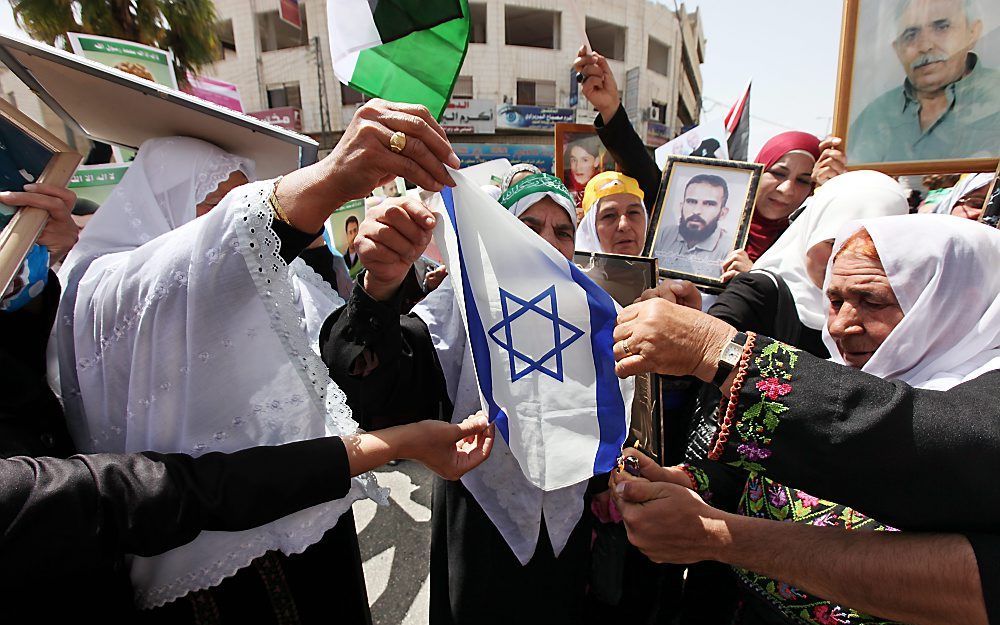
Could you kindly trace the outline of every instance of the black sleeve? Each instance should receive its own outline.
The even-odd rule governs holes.
[[[762,472],[780,482],[854,508],[900,529],[954,532],[991,532],[1000,526],[1000,428],[1000,371],[993,371],[946,391],[919,390],[900,382],[888,381],[793,349],[764,337],[758,337],[731,421],[723,418],[710,457],[745,469]],[[956,512],[967,509],[973,493],[976,501],[975,515]]]
[[[442,402],[448,402],[444,377],[426,324],[416,316],[399,314],[403,292],[402,288],[388,303],[373,300],[362,288],[363,278],[359,277],[347,303],[328,318],[321,331],[319,341],[322,358],[329,368],[331,377],[344,391],[355,417],[363,429],[376,429],[426,419],[439,418]]]
[[[303,232],[292,226],[276,218],[272,222],[272,228],[281,242],[279,254],[284,259],[286,263],[291,263],[296,257],[319,237],[323,232],[322,228],[317,232],[311,234]]]
[[[606,122],[598,115],[594,124],[600,139],[624,174],[636,179],[644,193],[644,200],[647,210],[651,211],[659,189],[661,173],[654,159],[649,153],[631,124],[624,108],[621,104],[614,116]]]
[[[763,273],[742,273],[733,278],[708,311],[710,315],[727,322],[738,330],[757,332],[768,336],[772,335],[773,323],[777,310],[777,286]]]
[[[988,620],[992,625],[1000,625],[1000,537],[995,534],[969,534],[965,536],[969,541],[974,551],[977,561]]]
[[[350,469],[345,447],[339,438],[331,437],[268,447],[257,447],[229,454],[212,453],[196,458],[179,454],[148,453],[124,455],[101,454],[73,456],[69,459],[17,457],[0,461],[0,559],[7,568],[27,577],[44,577],[47,571],[93,570],[96,563],[115,561],[126,553],[151,556],[190,542],[202,530],[236,531],[253,528],[305,508],[345,496],[350,486]]]

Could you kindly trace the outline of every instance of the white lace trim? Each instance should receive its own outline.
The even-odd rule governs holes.
[[[310,395],[320,407],[325,407],[329,435],[338,436],[352,435],[358,431],[358,424],[353,418],[345,393],[329,377],[329,368],[313,350],[300,329],[303,320],[299,314],[287,275],[287,266],[280,254],[281,241],[271,227],[275,215],[269,207],[268,198],[275,181],[266,181],[254,184],[257,201],[249,201],[252,196],[248,191],[246,214],[239,218],[240,209],[237,213],[236,231],[240,241],[240,247],[259,295],[269,310],[272,327],[280,339],[290,360],[303,363],[298,371]],[[365,496],[383,504],[388,505],[388,490],[379,487],[372,473],[366,473],[356,478],[364,488]],[[332,300],[339,299],[327,285]]]
[[[280,240],[271,226],[274,216],[267,200],[275,182],[269,181],[247,185],[243,200],[244,205],[235,208],[238,251],[242,253],[257,290],[268,311],[272,328],[279,337],[288,357],[302,366],[297,369],[311,400],[323,407],[329,435],[344,436],[359,431],[344,393],[329,377],[328,368],[311,348],[301,328],[302,321],[288,278],[288,267],[280,255]],[[355,501],[367,497],[382,505],[388,505],[388,490],[379,486],[372,472],[353,477],[351,489],[346,497],[297,514],[305,514],[305,520],[293,530],[277,538],[268,533],[258,533],[249,541],[208,567],[143,592],[137,591],[135,599],[140,608],[147,609],[161,606],[194,590],[215,586],[269,550],[278,548],[287,555],[301,553],[321,539]]]

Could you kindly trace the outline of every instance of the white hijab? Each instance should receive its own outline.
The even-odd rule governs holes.
[[[950,215],[955,206],[961,198],[970,193],[990,184],[995,177],[994,173],[981,173],[977,174],[970,174],[964,175],[952,189],[948,196],[934,207],[934,213]]]
[[[596,225],[597,215],[599,211],[601,202],[604,198],[599,198],[586,214],[581,222],[576,234],[576,243],[575,247],[577,251],[611,253],[609,250],[604,250],[598,236]],[[644,238],[648,228],[648,216],[645,210],[645,206],[643,203],[643,214],[645,218],[642,235]]]
[[[287,267],[278,254],[279,242],[270,226],[273,216],[267,200],[274,181],[239,186],[204,217],[195,219],[195,207],[235,170],[253,176],[253,163],[195,139],[179,137],[146,141],[121,183],[91,221],[59,274],[65,288],[54,333],[61,388],[71,432],[78,447],[84,452],[179,452],[198,455],[354,432],[356,427],[342,391],[328,379],[328,370],[313,350],[321,323],[343,301],[299,259]],[[346,498],[317,506],[244,532],[202,532],[193,542],[153,558],[133,557],[131,575],[138,606],[147,609],[218,583],[270,549],[297,554],[319,540],[356,499],[373,490],[373,478],[362,475]]]
[[[861,370],[886,379],[899,380],[918,388],[944,390],[1000,367],[1000,258],[1000,231],[982,224],[945,215],[923,214],[861,221],[847,225],[838,236],[834,254],[852,234],[863,228],[871,235],[889,281],[905,315]],[[835,362],[844,362],[829,332],[824,328],[824,340]]]
[[[502,437],[496,437],[490,457],[481,465],[461,478],[462,483],[472,495],[501,534],[522,565],[527,564],[535,553],[543,515],[550,542],[556,555],[561,552],[583,512],[587,481],[547,493],[529,482]],[[448,393],[453,405],[452,422],[458,422],[482,408],[472,353],[469,348],[458,302],[449,279],[413,308],[413,313],[426,323],[445,378]],[[575,224],[575,206],[560,194],[537,193],[525,197],[509,209],[515,216],[519,216],[544,197],[549,196],[568,212]]]
[[[907,214],[909,209],[905,190],[892,178],[876,171],[854,171],[835,177],[819,188],[804,211],[763,255],[753,264],[753,270],[767,270],[782,277],[792,294],[801,324],[818,331],[825,326],[827,302],[823,291],[812,282],[806,269],[806,254],[815,244],[834,239],[843,225],[854,220]]]

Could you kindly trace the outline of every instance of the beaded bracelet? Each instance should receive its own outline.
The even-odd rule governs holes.
[[[715,445],[709,454],[709,459],[715,461],[720,458],[729,439],[732,421],[739,402],[739,396],[749,368],[749,360],[755,346],[757,334],[753,332],[747,332],[747,340],[742,353],[738,369],[729,393],[728,397],[724,396],[720,403],[719,410],[721,418]]]

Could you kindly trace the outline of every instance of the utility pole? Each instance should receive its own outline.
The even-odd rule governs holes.
[[[321,142],[321,147],[331,133],[330,110],[327,93],[322,50],[319,36],[313,36],[312,41],[317,71],[317,82],[320,120],[322,137]]]

